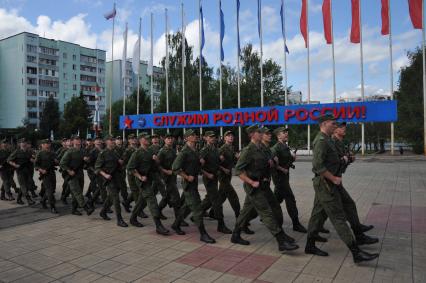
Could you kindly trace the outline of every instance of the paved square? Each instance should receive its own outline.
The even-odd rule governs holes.
[[[426,160],[422,157],[399,158],[383,157],[373,158],[363,158],[351,165],[343,179],[345,186],[356,202],[360,217],[364,223],[373,224],[376,228],[367,233],[381,238],[379,244],[362,247],[367,251],[381,253],[377,260],[359,265],[355,265],[348,250],[336,234],[330,223],[325,226],[331,230],[331,235],[326,235],[329,241],[319,246],[330,253],[329,257],[322,258],[304,254],[306,235],[292,231],[289,218],[283,205],[286,232],[296,239],[300,246],[299,250],[282,254],[278,252],[275,240],[257,218],[251,225],[256,235],[242,235],[252,243],[248,246],[240,246],[230,243],[230,236],[216,232],[216,222],[205,218],[207,230],[218,242],[214,245],[206,245],[200,242],[197,229],[193,226],[183,228],[188,234],[184,236],[173,235],[166,237],[156,235],[151,217],[143,220],[144,228],[118,228],[113,221],[103,221],[99,216],[99,209],[90,217],[69,215],[70,209],[58,203],[59,215],[53,215],[42,209],[39,204],[32,207],[19,206],[14,202],[0,202],[0,282],[204,282],[426,282]],[[313,196],[311,165],[308,158],[302,158],[291,173],[291,182],[296,198],[302,224],[307,225],[313,202]],[[235,220],[228,201],[224,205],[225,220],[230,228]],[[241,182],[235,176],[233,182],[242,203],[244,198]],[[170,226],[173,220],[172,209],[166,209],[166,226]],[[200,182],[199,192],[204,196],[205,190]],[[61,186],[62,179],[58,177],[58,190]],[[124,212],[124,217],[127,222],[130,216]]]

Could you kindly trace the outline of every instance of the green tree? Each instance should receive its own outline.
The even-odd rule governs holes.
[[[42,112],[40,116],[40,129],[41,135],[45,137],[49,137],[51,132],[52,131],[57,134],[59,129],[60,123],[60,115],[58,103],[53,97],[54,96],[50,96],[46,102]]]
[[[418,48],[413,52],[408,52],[409,65],[401,69],[398,91],[394,94],[398,102],[398,121],[396,124],[396,135],[404,141],[413,146],[414,153],[422,153],[424,147],[423,126],[424,128],[423,119],[424,115],[423,110],[423,102],[422,61],[422,50]]]
[[[87,103],[82,94],[78,97],[73,97],[70,101],[65,104],[64,109],[63,119],[61,123],[60,128],[62,136],[69,136],[77,133],[78,132],[82,135],[86,133],[87,130],[91,128],[91,112]]]

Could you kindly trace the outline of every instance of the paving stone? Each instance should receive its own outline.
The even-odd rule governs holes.
[[[127,267],[127,265],[116,261],[109,260],[105,260],[91,267],[88,269],[103,275],[107,275],[119,270],[125,267]]]
[[[84,269],[69,275],[63,278],[61,278],[61,281],[66,283],[71,282],[79,283],[80,282],[92,282],[102,277],[102,275],[101,274],[88,270]]]

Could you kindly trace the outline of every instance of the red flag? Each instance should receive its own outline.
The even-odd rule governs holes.
[[[307,39],[307,5],[306,1],[308,0],[302,0],[302,7],[300,21],[300,30],[305,41],[305,46],[307,49],[308,44]]]
[[[332,18],[331,11],[331,0],[324,0],[322,7],[323,17],[324,30],[324,34],[327,44],[331,44],[333,41],[332,35],[332,31],[331,20],[332,22],[331,16]]]
[[[408,0],[409,6],[409,11],[411,20],[414,28],[417,29],[422,29],[423,25],[422,24],[422,13],[423,9],[422,4],[422,0]]]
[[[389,30],[389,0],[381,0],[381,11],[382,25],[381,34],[384,35],[388,35],[390,31]]]
[[[352,22],[350,38],[350,42],[355,43],[360,43],[360,17],[359,0],[351,0],[352,8]]]

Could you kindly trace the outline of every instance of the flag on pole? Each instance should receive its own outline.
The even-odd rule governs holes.
[[[126,22],[125,32],[124,30],[123,37],[124,43],[122,59],[122,78],[125,79],[126,75],[126,67],[127,49],[127,35],[128,29],[127,24]]]
[[[111,11],[110,11],[104,14],[104,16],[106,20],[110,20],[110,19],[115,17],[116,15],[116,11],[115,2],[113,8]]]
[[[332,44],[333,39],[332,36],[332,28],[331,24],[332,20],[331,9],[331,0],[324,0],[323,2],[322,9],[323,15],[324,35],[327,44]]]
[[[284,17],[284,9],[283,4],[282,2],[280,12],[281,20],[282,34],[284,40],[285,38],[285,34]],[[288,53],[289,53],[289,50],[286,44],[285,45],[285,52]]]
[[[153,15],[151,12],[151,30],[150,47],[150,56],[147,71],[147,75],[152,76],[153,74]]]
[[[169,69],[169,45],[168,47],[169,41],[168,42],[169,37],[168,22],[168,18],[167,7],[165,10],[165,22],[166,20],[165,27],[165,31],[166,49],[165,67],[165,69]]]
[[[258,2],[258,33],[260,39],[261,37],[261,0],[256,1]]]
[[[186,32],[185,17],[185,13],[183,9],[183,3],[182,6],[182,45],[181,49],[182,53],[182,61],[183,67],[186,67],[186,55],[185,51],[186,45],[186,35],[185,37]]]
[[[204,27],[204,23],[203,12],[201,4],[200,5],[200,10],[201,26],[201,48],[200,50],[201,54],[201,58],[200,59],[202,63],[204,61],[202,53],[205,43],[205,38]]]
[[[423,7],[422,0],[408,0],[409,8],[409,12],[412,23],[414,28],[417,29],[421,29],[423,28],[422,19],[422,15]]]
[[[220,38],[221,56],[221,61],[225,60],[224,59],[223,41],[225,32],[224,15],[221,5],[221,1],[219,1],[220,9]]]
[[[239,20],[240,6],[240,0],[236,0],[237,10],[237,33],[238,49],[238,54],[242,53],[241,52],[240,43],[239,24]]]
[[[307,37],[307,5],[306,1],[308,0],[302,0],[302,5],[300,21],[300,30],[303,37],[305,41],[305,48],[309,47],[308,46]]]
[[[360,6],[359,0],[351,0],[352,14],[352,21],[350,38],[350,42],[355,43],[360,43]]]
[[[381,15],[382,23],[381,34],[384,35],[388,35],[390,31],[389,30],[389,1],[387,0],[381,0]]]
[[[138,39],[135,43],[133,51],[132,63],[132,67],[133,71],[135,74],[139,74],[140,62],[140,39]]]

